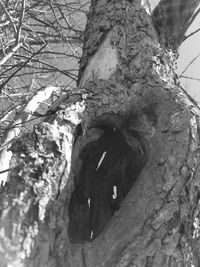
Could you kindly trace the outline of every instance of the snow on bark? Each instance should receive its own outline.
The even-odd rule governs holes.
[[[61,229],[66,231],[62,234],[62,238],[67,239],[66,228],[62,226],[66,224],[64,216],[65,212],[62,201],[62,193],[65,197],[64,202],[67,201],[65,189],[68,182],[67,190],[72,190],[72,184],[69,179],[71,164],[71,156],[76,124],[80,122],[81,115],[84,109],[84,100],[75,104],[65,106],[65,110],[59,111],[56,118],[52,123],[43,122],[41,125],[35,126],[34,132],[24,134],[10,145],[9,150],[12,154],[12,158],[10,163],[11,169],[8,182],[1,188],[1,210],[0,229],[1,250],[0,257],[2,266],[34,266],[43,267],[54,263],[55,259],[50,257],[49,254],[55,241],[55,233]],[[57,249],[64,244],[61,239]],[[61,213],[62,217],[57,216]]]
[[[4,184],[6,183],[8,174],[10,162],[12,156],[12,152],[8,150],[11,143],[19,134],[21,130],[22,124],[29,120],[32,115],[32,114],[38,107],[41,103],[49,98],[54,91],[58,90],[58,87],[49,86],[42,90],[37,92],[28,103],[23,106],[22,108],[16,115],[13,122],[9,125],[8,129],[4,134],[1,141],[0,156],[0,184]]]

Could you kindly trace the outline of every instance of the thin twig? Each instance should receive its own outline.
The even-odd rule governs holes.
[[[200,31],[200,28],[198,28],[198,29],[188,35],[184,37],[183,41],[184,41],[195,34]]]
[[[48,67],[54,70],[55,71],[59,72],[67,76],[75,81],[76,81],[76,77],[78,76],[72,73],[70,73],[70,70],[62,70],[48,63],[38,59],[33,59],[33,62],[37,62],[43,64],[43,65]],[[16,55],[16,57],[27,58],[29,57],[22,55]]]
[[[42,47],[35,53],[26,61],[22,64],[20,68],[18,69],[13,73],[12,74],[9,78],[8,76],[8,79],[0,85],[0,94],[2,90],[2,89],[15,75],[17,73],[23,68],[27,65],[26,64],[32,60],[34,56],[35,56],[41,52],[39,51],[41,51],[45,48],[47,44],[46,44]]]
[[[7,172],[11,170],[11,168],[1,171],[0,170],[0,174]]]
[[[0,66],[1,66],[7,62],[13,55],[22,45],[22,43],[16,43],[16,45],[10,49],[10,51],[1,59],[0,60]]]
[[[33,93],[17,93],[13,94],[10,94],[9,93],[9,97],[16,97],[21,96],[30,95]],[[1,95],[0,98],[7,98],[8,96],[6,95]],[[4,93],[4,92],[3,91],[3,93]]]
[[[182,76],[191,65],[192,64],[200,57],[200,52],[199,52],[196,57],[193,58],[182,72],[179,77],[183,77]]]
[[[14,32],[14,33],[16,37],[17,32],[16,28],[9,13],[1,0],[0,0],[0,4],[7,17],[10,22]]]
[[[189,21],[186,26],[187,28],[188,29],[194,21],[197,16],[200,12],[200,6],[195,13],[193,15]]]
[[[200,81],[200,79],[198,78],[196,78],[188,76],[183,75],[179,77],[182,78],[189,79],[193,80]]]
[[[25,11],[25,0],[22,0],[22,7],[20,16],[18,26],[16,37],[16,43],[18,44],[20,39],[21,31],[22,24]]]

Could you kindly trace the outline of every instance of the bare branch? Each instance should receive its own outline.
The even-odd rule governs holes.
[[[161,0],[154,10],[152,16],[153,21],[161,42],[164,45],[168,47],[172,47],[173,49],[177,49],[183,41],[186,32],[200,11],[200,8],[198,8],[199,1],[195,0],[191,0],[171,1]]]
[[[198,78],[196,78],[188,76],[183,75],[181,76],[180,77],[180,78],[191,79],[191,80],[200,81],[200,79]]]
[[[5,170],[0,171],[0,174],[10,171],[11,169],[10,168]]]
[[[16,37],[16,43],[18,44],[20,39],[21,31],[22,24],[25,11],[25,0],[22,0],[22,7],[20,16],[18,26]]]
[[[8,53],[1,59],[0,60],[0,66],[1,66],[7,62],[13,55],[22,45],[22,43],[18,43],[13,47],[12,47]]]
[[[200,57],[200,51],[197,55],[197,56],[194,57],[189,63],[186,67],[182,72],[179,77],[181,78],[182,76],[191,65]]]
[[[183,41],[184,41],[189,38],[195,34],[200,31],[200,28],[198,28],[198,29],[188,35],[184,37]]]
[[[31,93],[24,93],[26,94],[22,93],[17,93],[15,94],[10,94],[9,96],[12,97],[22,96],[27,95],[31,95]],[[6,98],[7,96],[5,95],[1,95],[0,98]]]
[[[0,1],[0,5],[5,13],[7,17],[10,22],[14,32],[14,33],[16,37],[17,32],[16,28],[9,13],[1,0]]]
[[[72,73],[71,74],[69,70],[62,70],[56,67],[55,67],[52,65],[48,63],[38,59],[33,59],[33,63],[34,61],[42,64],[45,66],[49,67],[50,69],[54,69],[53,70],[61,73],[76,81],[76,79],[77,75],[76,75]],[[23,58],[28,58],[28,57],[20,55],[16,55]]]
[[[17,73],[24,67],[25,67],[27,63],[31,61],[32,58],[36,55],[40,53],[40,51],[42,51],[46,46],[46,44],[42,47],[35,53],[26,61],[22,64],[20,68],[15,71],[7,80],[0,85],[0,94],[2,90],[2,89],[15,75]]]
[[[186,31],[191,25],[194,21],[197,16],[200,12],[200,7],[199,7],[192,16],[190,20],[189,19],[188,23],[186,23],[185,29],[186,27],[185,33]]]

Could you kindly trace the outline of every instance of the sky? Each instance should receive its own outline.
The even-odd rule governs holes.
[[[190,79],[181,78],[180,80],[182,85],[193,98],[200,104],[200,31],[191,37],[190,37],[186,40],[183,43],[180,47],[179,53],[180,55],[177,62],[178,66],[177,72],[178,72],[179,76],[183,71],[194,58],[198,55],[199,55],[199,56],[190,66],[183,75],[188,76],[199,79],[199,81],[194,80]],[[186,34],[187,35],[193,32],[199,28],[200,28],[200,15],[198,15],[194,22],[191,26]]]

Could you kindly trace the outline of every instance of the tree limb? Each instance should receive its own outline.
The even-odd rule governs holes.
[[[10,124],[9,129],[7,132],[6,130],[2,139],[2,142],[0,154],[0,172],[4,170],[9,169],[9,166],[10,160],[12,156],[12,152],[8,151],[10,142],[20,134],[21,128],[22,123],[26,122],[31,116],[31,113],[33,113],[43,101],[47,100],[55,90],[58,90],[58,88],[53,86],[48,86],[50,87],[47,87],[43,90],[37,92],[32,98],[16,115],[13,122]],[[3,184],[7,181],[7,177],[8,173],[3,172],[0,176],[0,184],[3,183]]]
[[[16,37],[16,43],[18,44],[20,39],[21,29],[24,15],[25,11],[25,0],[22,0],[22,7],[20,16],[18,26]]]
[[[200,10],[197,8],[199,4],[199,0],[193,0],[187,1],[189,0],[171,1],[161,0],[154,10],[152,16],[153,21],[160,40],[163,46],[174,48],[172,49],[177,49],[184,40],[184,36],[189,27],[194,20],[198,14]]]
[[[11,49],[1,60],[0,58],[0,66],[1,66],[7,62],[13,55],[23,44],[21,43],[15,43],[17,44],[13,47]]]

